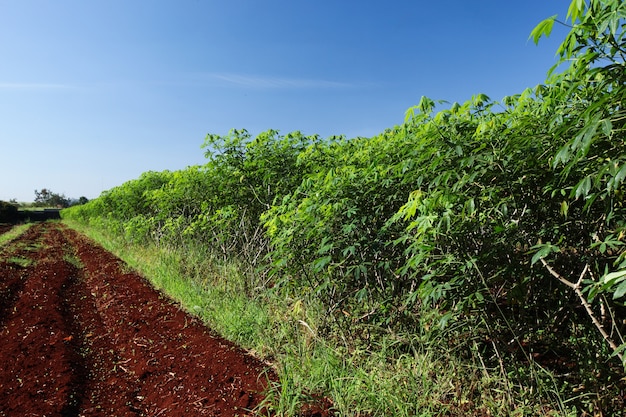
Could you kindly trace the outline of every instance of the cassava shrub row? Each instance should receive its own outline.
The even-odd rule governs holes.
[[[625,187],[626,171],[625,4],[617,0],[573,1],[567,14],[571,30],[559,50],[560,65],[550,72],[544,84],[496,102],[479,93],[464,104],[453,103],[445,108],[425,97],[406,113],[405,122],[371,138],[320,137],[267,131],[254,138],[244,130],[233,130],[227,136],[208,135],[204,143],[208,163],[174,172],[151,172],[102,194],[99,198],[64,211],[62,215],[125,234],[130,239],[180,247],[201,244],[222,256],[242,259],[249,268],[247,290],[250,296],[268,291],[316,305],[320,313],[315,332],[356,346],[371,344],[380,333],[406,334],[449,329],[449,343],[463,352],[474,352],[486,367],[505,369],[509,358],[524,362],[537,360],[561,377],[561,383],[597,385],[624,371],[619,362],[624,346],[620,329],[626,316]],[[558,22],[554,16],[541,23],[530,35],[536,42]],[[513,379],[518,371],[507,369]]]

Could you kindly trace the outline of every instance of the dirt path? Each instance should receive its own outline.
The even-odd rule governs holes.
[[[267,367],[232,344],[215,336],[197,320],[188,315],[152,288],[139,276],[128,271],[120,260],[77,233],[59,223],[42,223],[32,227],[23,235],[0,250],[0,395],[0,416],[243,416],[259,404],[268,382]]]

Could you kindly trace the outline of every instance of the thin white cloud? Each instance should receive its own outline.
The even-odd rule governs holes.
[[[38,91],[59,90],[72,88],[71,86],[66,84],[46,83],[14,83],[0,82],[0,90],[21,90]]]
[[[275,77],[236,74],[232,73],[214,73],[208,74],[211,78],[231,84],[245,87],[267,89],[292,89],[339,88],[346,88],[353,87],[353,84],[325,80]]]

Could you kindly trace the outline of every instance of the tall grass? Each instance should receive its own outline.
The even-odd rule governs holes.
[[[218,333],[271,363],[280,380],[268,391],[264,406],[278,416],[297,416],[304,408],[331,403],[334,411],[341,416],[391,416],[540,415],[566,416],[568,411],[558,400],[558,395],[538,399],[531,382],[527,387],[512,387],[508,377],[496,369],[487,368],[478,356],[455,350],[448,341],[453,335],[436,330],[400,335],[379,328],[380,336],[367,347],[320,336],[318,329],[322,313],[313,300],[287,299],[276,296],[270,289],[251,298],[245,294],[246,279],[240,265],[213,255],[202,247],[188,247],[183,251],[161,246],[130,244],[123,239],[69,220],[63,220],[71,227],[81,231],[118,256],[153,284]]]

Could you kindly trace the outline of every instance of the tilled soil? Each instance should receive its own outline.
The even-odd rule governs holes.
[[[263,392],[274,377],[268,367],[231,343],[213,335],[201,322],[186,313],[125,266],[123,262],[83,236],[59,223],[43,223],[31,227],[26,233],[0,250],[0,416],[249,416],[263,399]]]

